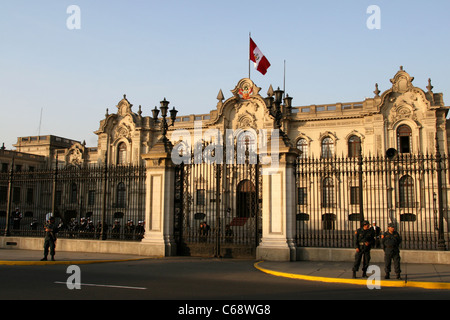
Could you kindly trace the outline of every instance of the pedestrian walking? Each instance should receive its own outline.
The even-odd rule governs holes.
[[[56,260],[54,258],[55,254],[56,242],[56,234],[58,230],[56,225],[55,222],[55,218],[52,216],[46,223],[44,227],[45,232],[44,245],[44,257],[40,260],[43,261],[47,261],[47,257],[50,250],[51,259],[52,261]]]
[[[391,266],[391,262],[394,261],[394,270],[396,274],[396,279],[401,279],[400,256],[400,251],[399,247],[401,243],[402,239],[399,233],[395,229],[395,223],[389,223],[388,227],[388,231],[384,232],[382,236],[381,242],[385,255],[384,254],[385,268],[385,279],[390,279]]]
[[[354,264],[352,269],[353,273],[353,278],[356,278],[356,273],[358,270],[362,260],[363,260],[362,273],[362,277],[367,277],[366,272],[368,268],[371,256],[370,257],[370,252],[371,248],[374,243],[374,231],[370,227],[369,221],[364,221],[362,227],[355,231],[354,238],[354,246],[356,250]]]

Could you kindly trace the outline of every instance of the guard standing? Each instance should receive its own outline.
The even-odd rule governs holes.
[[[379,228],[376,224],[376,221],[372,221],[372,225],[371,229],[375,230],[374,231],[375,242],[374,247],[375,248],[380,248],[380,243],[381,231],[380,226]]]
[[[356,273],[358,270],[361,263],[361,259],[363,259],[363,265],[362,269],[363,273],[362,276],[367,277],[366,272],[368,268],[371,256],[370,257],[370,252],[371,248],[374,243],[374,231],[370,227],[369,221],[363,221],[363,227],[358,229],[355,233],[354,238],[354,247],[356,248],[355,259],[354,264],[352,269],[353,273],[353,278],[356,278]]]
[[[391,261],[394,260],[394,269],[397,276],[396,279],[401,279],[400,258],[400,251],[399,247],[401,243],[402,239],[398,232],[395,229],[395,223],[389,223],[388,227],[388,231],[383,234],[381,240],[383,249],[385,254],[384,258],[385,262],[385,280],[390,278],[391,265]]]
[[[42,261],[46,261],[50,249],[51,260],[54,261],[56,243],[56,239],[57,227],[55,223],[55,218],[52,216],[46,223],[44,228],[45,232],[44,245],[44,257],[40,260]]]

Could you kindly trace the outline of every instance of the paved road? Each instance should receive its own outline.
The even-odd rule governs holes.
[[[450,290],[430,290],[418,288],[394,288],[370,289],[361,285],[326,283],[285,278],[267,274],[254,267],[255,261],[249,260],[240,260],[188,258],[172,258],[150,259],[88,264],[79,264],[81,289],[69,289],[67,283],[76,283],[69,278],[75,274],[67,272],[68,265],[61,264],[33,265],[0,265],[0,275],[1,279],[0,300],[14,299],[97,300],[129,299],[142,300],[175,300],[181,302],[188,300],[219,300],[223,301],[236,300],[244,301],[283,300],[307,300],[330,299],[344,300],[353,299],[450,299]]]

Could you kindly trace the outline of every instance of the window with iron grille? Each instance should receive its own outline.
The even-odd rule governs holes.
[[[399,181],[399,207],[402,208],[410,208],[414,207],[414,182],[412,177],[408,175],[404,175]]]
[[[71,188],[70,191],[69,202],[72,203],[72,204],[77,202],[77,185],[74,183],[72,183],[70,187]]]
[[[359,204],[359,187],[350,187],[350,204],[355,205]]]
[[[117,150],[117,164],[126,164],[127,148],[125,144],[125,143],[122,142],[118,145]]]
[[[299,187],[298,190],[298,205],[306,205],[307,203],[307,191],[306,187]]]
[[[322,140],[321,151],[322,158],[329,158],[333,157],[334,153],[334,141],[330,137],[326,137]]]
[[[326,178],[323,180],[322,195],[322,207],[327,208],[334,207],[335,205],[334,190],[334,184],[332,179],[330,178]]]
[[[297,142],[297,147],[301,152],[299,157],[304,158],[306,158],[308,155],[308,145],[306,139],[302,138],[300,138]]]
[[[197,205],[204,205],[206,204],[205,189],[197,189],[196,196],[196,201]]]
[[[412,149],[412,132],[410,127],[406,125],[402,125],[398,127],[397,132],[397,138],[398,152],[401,153],[410,153]]]
[[[124,183],[122,182],[121,182],[117,185],[116,196],[117,201],[116,203],[116,207],[120,208],[124,208],[125,207],[126,193],[126,188]]]
[[[89,190],[88,195],[88,205],[91,206],[95,204],[95,190]]]
[[[361,152],[361,139],[357,136],[354,135],[350,137],[348,141],[348,156],[351,157],[356,157],[360,156]]]

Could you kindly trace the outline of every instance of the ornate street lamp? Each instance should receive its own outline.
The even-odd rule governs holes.
[[[276,128],[279,130],[280,136],[287,144],[290,144],[289,139],[286,133],[281,129],[283,117],[291,115],[292,105],[292,97],[287,96],[283,99],[284,90],[283,92],[278,86],[277,90],[273,90],[271,85],[267,93],[269,95],[264,99],[270,114],[274,117]],[[283,106],[284,110],[282,110],[282,103],[284,99],[284,104]]]
[[[172,110],[170,110],[170,116],[171,122],[169,125],[166,118],[167,116],[169,107],[168,107],[170,102],[165,99],[167,98],[164,98],[164,100],[160,102],[160,109],[159,111],[155,105],[155,107],[152,111],[153,119],[155,124],[156,124],[160,110],[162,119],[160,129],[162,130],[162,134],[164,141],[168,141],[166,136],[169,126],[173,126],[177,116],[178,110],[176,110],[174,106]]]

